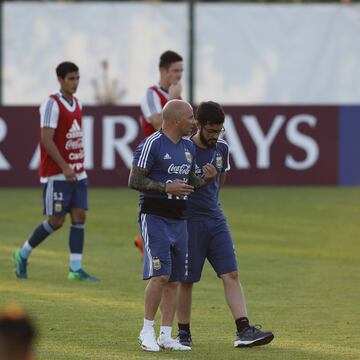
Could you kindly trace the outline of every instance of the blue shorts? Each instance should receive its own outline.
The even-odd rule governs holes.
[[[143,279],[146,280],[156,276],[164,275],[169,276],[169,281],[177,281],[184,280],[187,274],[187,229],[186,220],[176,220],[155,215],[143,213],[139,212],[139,226],[142,237],[144,256],[144,262]]]
[[[230,231],[227,223],[225,217],[211,218],[196,221],[188,220],[187,224],[189,240],[188,247],[189,262],[188,265],[188,275],[184,281],[191,283],[200,281],[203,266],[206,258],[207,258],[218,276],[235,271],[238,269],[236,254]]]
[[[86,179],[72,182],[66,181],[50,180],[44,185],[43,192],[43,199],[44,207],[43,214],[53,216],[63,216],[73,208],[88,209],[88,180]]]

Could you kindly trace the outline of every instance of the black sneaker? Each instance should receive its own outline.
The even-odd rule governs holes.
[[[247,327],[240,332],[237,332],[236,337],[234,343],[234,347],[248,347],[259,346],[264,345],[269,343],[273,340],[274,336],[272,332],[264,332],[260,330],[262,326],[256,325]]]
[[[192,342],[191,335],[190,333],[184,330],[179,330],[178,333],[177,338],[176,338],[182,345],[191,347],[192,346]]]

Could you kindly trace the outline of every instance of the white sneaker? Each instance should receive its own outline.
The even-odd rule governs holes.
[[[162,348],[165,349],[173,350],[178,351],[187,351],[191,350],[191,347],[183,345],[176,339],[171,338],[164,338],[164,337],[160,335],[157,340],[158,345]]]
[[[155,352],[159,352],[160,348],[156,340],[156,338],[155,331],[144,331],[143,329],[140,333],[138,340],[140,347],[145,351]]]

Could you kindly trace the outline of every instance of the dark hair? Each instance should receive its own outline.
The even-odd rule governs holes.
[[[66,61],[59,64],[56,68],[56,72],[57,76],[63,79],[65,78],[68,73],[80,71],[77,65],[71,62]]]
[[[172,63],[183,61],[183,59],[180,55],[175,52],[169,50],[165,52],[160,56],[159,68],[163,68],[168,69]]]
[[[11,353],[25,354],[30,353],[36,336],[36,332],[35,327],[30,317],[23,312],[22,309],[16,306],[7,306],[0,315],[0,343],[6,353],[10,352]]]
[[[220,104],[217,103],[212,101],[207,101],[205,102],[201,102],[198,107],[196,113],[196,118],[199,122],[201,126],[205,126],[207,124],[220,124],[224,123],[225,117],[224,111],[223,110]]]

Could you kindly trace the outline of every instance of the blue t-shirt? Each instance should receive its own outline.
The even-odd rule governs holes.
[[[201,148],[194,143],[196,151],[195,166],[195,172],[197,176],[203,178],[204,176],[202,168],[206,163],[210,163],[214,165],[217,171],[217,175],[213,181],[204,187],[191,194],[188,201],[186,214],[188,219],[198,220],[211,217],[224,216],[220,204],[219,200],[220,182],[220,174],[230,169],[228,144],[224,140],[219,139],[214,148]]]
[[[195,148],[193,142],[187,139],[183,138],[176,144],[174,143],[160,130],[142,141],[136,149],[134,154],[133,165],[142,168],[149,170],[148,178],[158,182],[168,183],[178,179],[188,182],[189,174],[191,171],[195,171],[195,163],[194,159],[195,153]],[[179,205],[173,201],[182,202],[187,201],[187,196],[180,197],[157,192],[148,192],[144,193],[140,193],[140,202],[141,208],[144,212],[153,213],[160,215],[165,216],[167,210],[171,211],[172,207]],[[154,206],[156,208],[163,207],[165,212],[160,214],[156,211],[151,210]],[[150,204],[150,211],[145,209],[149,209]]]

